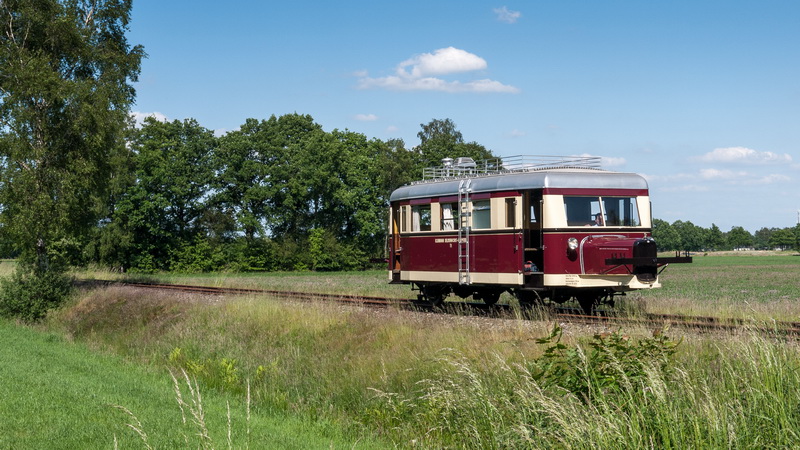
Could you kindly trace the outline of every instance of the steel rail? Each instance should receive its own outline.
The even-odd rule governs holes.
[[[341,294],[299,292],[275,290],[154,283],[85,280],[78,284],[107,285],[114,284],[147,289],[176,291],[212,295],[270,295],[282,298],[307,301],[332,301],[376,307],[387,307],[392,306],[408,309],[431,311],[440,311],[446,313],[471,313],[475,315],[503,317],[519,317],[509,305],[488,305],[484,303],[462,302],[447,302],[440,306],[436,306],[428,302],[410,299]],[[554,309],[545,309],[546,317],[571,323],[615,325],[627,324],[654,327],[658,327],[666,325],[704,331],[724,331],[751,330],[770,335],[800,335],[800,322],[786,321],[772,321],[768,323],[745,319],[726,319],[704,316],[688,316],[668,314],[644,314],[640,317],[629,317],[616,315],[611,311],[598,311],[598,315],[589,315],[558,312]]]

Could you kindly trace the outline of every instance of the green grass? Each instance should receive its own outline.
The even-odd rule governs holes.
[[[650,291],[640,291],[630,295],[635,299],[640,299],[648,312],[705,315],[763,320],[800,320],[800,284],[796,281],[800,273],[800,256],[792,252],[769,252],[765,254],[727,252],[722,254],[695,255],[693,264],[678,264],[667,267],[660,277],[663,288]]]
[[[794,306],[800,302],[800,283],[794,282],[800,274],[800,255],[794,252],[724,252],[694,255],[693,264],[672,264],[661,273],[662,289],[631,292],[623,302],[635,305],[634,309],[654,313],[705,315],[736,318],[753,318],[759,320],[800,320],[800,309]],[[351,293],[399,298],[416,298],[409,285],[389,285],[387,271],[373,271],[333,273],[320,272],[262,273],[237,274],[225,273],[193,274],[156,274],[146,276],[150,280],[170,283],[328,293]],[[105,279],[125,276],[99,271],[78,272],[79,277]],[[515,303],[510,295],[504,294],[501,303]]]
[[[535,340],[548,334],[551,324],[518,320],[482,320],[385,310],[378,311],[319,303],[287,303],[265,297],[208,298],[199,302],[169,294],[143,293],[130,288],[114,287],[86,293],[79,301],[50,318],[49,329],[102,351],[112,352],[162,373],[168,367],[193,373],[207,392],[226,392],[241,412],[247,379],[251,380],[252,406],[263,413],[342,426],[345,436],[377,436],[398,447],[451,448],[713,448],[790,447],[800,435],[800,357],[796,346],[747,334],[683,336],[675,355],[662,360],[653,350],[650,330],[629,329],[616,341],[590,339],[580,326],[568,326],[556,350],[556,367],[542,356],[546,347]],[[158,411],[168,393],[150,399]],[[163,391],[169,383],[162,380],[153,382]],[[588,391],[576,390],[574,386],[588,386]],[[132,401],[136,409],[148,410]]]
[[[161,373],[182,368],[196,376],[208,392],[224,392],[242,408],[247,379],[251,380],[253,407],[264,413],[342,426],[345,436],[376,436],[402,448],[792,448],[800,438],[800,351],[795,343],[740,331],[729,334],[696,334],[684,330],[668,332],[680,343],[675,354],[664,359],[648,357],[653,349],[652,330],[629,328],[615,341],[590,337],[582,326],[568,325],[550,360],[537,339],[548,334],[551,324],[514,319],[498,320],[438,316],[392,310],[366,310],[323,303],[283,302],[263,296],[197,299],[116,287],[89,292],[48,320],[51,335],[82,342],[99,351],[110,352]],[[754,326],[768,326],[771,318],[782,320],[800,318],[799,257],[786,253],[761,255],[736,254],[697,256],[694,264],[669,266],[661,277],[665,288],[628,296],[648,311],[752,318]],[[346,290],[367,294],[387,282],[383,271],[340,274],[299,274],[172,276],[175,282],[189,283],[202,280],[234,286],[250,283],[269,288],[300,285],[322,292]]]
[[[409,285],[390,285],[386,270],[377,270],[350,272],[278,272],[256,273],[233,273],[217,272],[197,274],[164,273],[148,274],[118,274],[96,269],[75,271],[76,277],[85,279],[122,280],[128,279],[145,281],[220,287],[229,287],[319,293],[332,293],[369,295],[397,298],[416,298]]]
[[[256,406],[248,422],[246,399],[210,391],[200,391],[210,440],[200,439],[197,435],[199,427],[191,424],[191,414],[186,410],[188,424],[183,424],[172,380],[166,369],[148,370],[124,361],[120,357],[90,351],[83,346],[66,341],[58,334],[37,331],[2,320],[0,328],[0,448],[38,448],[111,448],[116,442],[122,448],[143,448],[142,438],[127,424],[139,424],[148,437],[147,443],[155,448],[204,447],[228,447],[228,423],[226,402],[231,402],[231,441],[236,448],[314,448],[351,447],[355,442],[342,437],[338,427],[260,412]],[[185,381],[181,379],[184,401],[192,403]],[[136,419],[118,407],[125,407]]]

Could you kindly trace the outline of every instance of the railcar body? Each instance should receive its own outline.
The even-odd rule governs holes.
[[[658,258],[656,245],[651,236],[652,223],[647,182],[641,175],[600,170],[598,158],[516,157],[478,163],[469,160],[445,163],[441,168],[426,170],[427,179],[396,189],[390,197],[389,244],[390,282],[413,284],[420,292],[420,299],[440,304],[450,292],[462,297],[471,296],[493,304],[504,291],[512,292],[522,303],[532,303],[546,298],[559,303],[574,297],[588,313],[595,304],[627,291],[660,287],[659,270],[664,264],[691,261],[690,257]]]

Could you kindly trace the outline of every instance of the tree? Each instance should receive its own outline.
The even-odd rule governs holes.
[[[683,249],[681,242],[681,235],[667,222],[660,219],[653,219],[652,235],[656,242],[659,250],[667,250],[671,251]]]
[[[447,158],[469,157],[477,161],[494,158],[493,154],[483,146],[475,142],[465,143],[461,132],[457,130],[454,122],[450,119],[434,119],[427,124],[420,124],[422,129],[417,135],[420,139],[420,145],[415,149],[418,155],[420,163],[419,170],[425,167],[440,166],[442,159]]]
[[[0,154],[2,221],[20,253],[21,270],[41,279],[49,271],[60,271],[68,261],[58,246],[78,246],[95,224],[109,179],[109,153],[122,146],[123,130],[135,92],[131,84],[138,78],[143,50],[140,46],[130,47],[125,36],[128,29],[131,1],[47,0],[7,0],[0,2],[0,120]]]
[[[707,230],[706,237],[706,248],[713,250],[722,250],[725,246],[725,238],[723,234],[719,228],[716,224],[712,223],[711,229]]]
[[[765,249],[769,248],[772,234],[778,229],[776,228],[768,228],[764,227],[754,232],[754,247],[757,249]]]
[[[794,250],[799,251],[800,251],[800,223],[798,223],[793,229],[795,237],[794,246],[793,245]]]
[[[126,268],[132,267],[144,270],[168,269],[171,255],[182,247],[193,244],[197,235],[206,235],[202,220],[206,212],[204,201],[214,172],[211,156],[217,141],[211,131],[202,127],[194,120],[161,122],[153,118],[146,118],[142,128],[136,132],[131,144],[134,164],[135,180],[120,197],[106,229],[120,240],[120,246],[127,245],[127,250],[120,257],[118,264]]]
[[[213,183],[215,191],[212,202],[222,210],[230,212],[235,218],[236,226],[243,234],[250,243],[259,235],[264,235],[269,200],[272,194],[269,183],[268,165],[273,152],[270,148],[268,134],[270,124],[266,121],[259,122],[255,119],[247,119],[240,129],[229,133],[220,139],[220,143],[214,154],[215,166],[220,169]]]
[[[772,233],[771,237],[769,241],[769,245],[771,248],[785,250],[790,249],[795,247],[796,241],[796,237],[793,228],[785,228],[783,229],[779,229]]]
[[[727,234],[726,238],[729,246],[734,249],[739,248],[749,248],[753,246],[753,238],[751,234],[746,230],[742,227],[738,226],[734,226]]]
[[[701,251],[704,247],[704,243],[706,242],[704,229],[695,225],[689,221],[684,222],[679,220],[672,224],[672,228],[680,235],[682,247],[684,247],[678,250],[695,251]]]

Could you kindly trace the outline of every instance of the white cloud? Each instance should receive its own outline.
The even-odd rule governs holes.
[[[779,154],[767,151],[761,152],[751,149],[743,147],[728,147],[726,148],[718,148],[712,151],[694,159],[701,162],[736,163],[758,164],[781,163],[788,163],[792,161],[792,157],[787,154]]]
[[[708,180],[733,179],[739,178],[740,179],[748,176],[747,172],[736,172],[729,170],[721,170],[711,168],[713,169],[704,169],[700,170],[700,178]]]
[[[510,24],[514,23],[521,17],[521,13],[518,11],[511,11],[505,6],[502,7],[493,9],[493,11],[497,16],[497,20]]]
[[[357,114],[353,117],[357,120],[362,121],[374,121],[379,120],[377,116],[373,114]]]
[[[436,51],[415,56],[398,64],[395,70],[396,75],[384,77],[372,78],[363,72],[359,77],[358,88],[363,89],[377,88],[401,91],[437,91],[453,93],[471,92],[476,93],[518,93],[520,89],[489,79],[483,79],[467,81],[448,81],[434,76],[478,71],[486,69],[488,65],[483,58],[463,50],[451,47],[436,50]]]
[[[399,129],[397,126],[391,125],[386,128],[386,132],[389,133],[394,133],[400,130]]]
[[[750,180],[745,184],[766,185],[785,182],[793,180],[788,176],[780,174],[770,174],[757,179]]]
[[[153,117],[156,121],[166,122],[168,121],[167,117],[163,114],[158,112],[152,112],[148,113],[135,111],[131,112],[131,116],[134,120],[137,127],[141,127],[143,123],[145,118],[149,117]]]
[[[453,46],[437,50],[432,53],[425,53],[414,57],[400,63],[397,68],[397,74],[402,77],[420,78],[431,75],[441,75],[455,73],[466,72],[485,69],[488,65],[486,61],[478,56],[460,49],[456,49]],[[410,67],[410,72],[405,68]]]
[[[695,185],[689,184],[674,186],[665,187],[660,189],[661,192],[708,192],[709,188],[706,186]]]
[[[508,134],[510,137],[514,138],[526,136],[528,134],[524,131],[522,131],[517,129],[512,129]]]
[[[487,79],[466,82],[454,81],[449,82],[438,78],[424,78],[418,79],[390,76],[381,78],[364,78],[359,81],[359,87],[363,89],[378,88],[383,88],[391,90],[406,91],[439,91],[453,93],[475,92],[476,93],[518,93],[519,89],[512,86],[505,85],[499,82]]]

